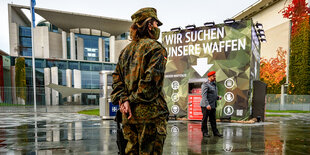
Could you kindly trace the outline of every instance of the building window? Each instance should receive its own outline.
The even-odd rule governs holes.
[[[79,69],[79,65],[78,62],[69,62],[69,67],[68,65],[69,69],[73,69],[71,70],[75,69]]]
[[[86,35],[82,34],[76,34],[76,36],[82,38],[84,42],[84,60],[95,61],[99,61],[99,46],[98,42],[99,38],[102,38],[104,42],[105,46],[105,61],[109,61],[109,38],[105,37],[95,36]]]
[[[111,64],[104,64],[104,70],[114,70],[113,65]]]
[[[67,69],[67,62],[63,61],[57,61],[57,65],[58,69]]]
[[[105,61],[108,62],[110,61],[110,57],[109,44],[110,41],[109,38],[105,38],[104,40],[105,46]]]
[[[58,69],[58,85],[66,86],[66,70],[62,69]]]
[[[25,67],[32,67],[32,59],[30,59],[26,58],[25,61]]]
[[[67,59],[68,59],[72,58],[70,57],[71,53],[71,46],[70,41],[70,37],[67,37]]]
[[[30,27],[26,27],[20,26],[19,29],[19,35],[25,37],[31,37],[31,28]]]
[[[35,63],[35,67],[38,68],[45,68],[44,60],[41,59],[37,60],[36,58]]]
[[[32,42],[31,38],[27,37],[21,37],[20,40],[21,45],[24,47],[31,47],[32,46]]]
[[[47,60],[47,62],[46,66],[50,68],[50,67],[54,67],[58,65],[57,64],[55,60]]]
[[[20,26],[19,29],[19,37],[20,41],[19,50],[21,56],[32,56],[32,44],[31,33],[31,29],[30,27],[26,27]]]
[[[95,64],[92,64],[92,71],[101,71],[102,69],[102,64],[100,63],[101,64],[97,63],[93,63]]]
[[[81,75],[82,89],[99,89],[100,85],[100,77],[99,72],[95,71],[81,71]]]
[[[81,70],[88,71],[92,70],[91,69],[91,63],[83,62],[82,61],[80,65],[81,69]]]

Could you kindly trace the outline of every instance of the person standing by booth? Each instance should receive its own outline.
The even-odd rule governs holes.
[[[217,100],[219,100],[223,97],[219,96],[218,95],[218,90],[216,84],[216,72],[214,71],[212,71],[207,74],[208,78],[208,80],[202,84],[201,89],[201,96],[202,96],[200,104],[201,108],[203,114],[202,123],[201,129],[204,137],[210,137],[210,135],[208,133],[208,128],[207,124],[208,118],[209,116],[210,125],[211,123],[212,131],[214,136],[223,137],[223,135],[219,133],[219,132],[216,125],[216,114]]]
[[[160,34],[160,29],[157,27],[163,24],[158,19],[156,9],[152,8],[142,8],[131,16],[133,23],[130,29],[131,43],[124,48],[121,52],[119,58],[115,71],[113,74],[113,90],[111,94],[111,97],[113,104],[119,104],[122,115],[123,135],[128,142],[125,149],[125,154],[162,154],[163,150],[163,147],[167,132],[166,129],[169,112],[162,90],[163,82],[167,59],[167,53],[164,47],[157,40]]]

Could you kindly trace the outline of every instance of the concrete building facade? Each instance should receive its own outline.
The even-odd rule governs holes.
[[[267,42],[261,44],[261,57],[269,59],[269,58],[276,57],[277,52],[276,52],[278,48],[282,48],[287,51],[291,50],[290,49],[290,42],[291,22],[288,18],[283,18],[281,11],[290,4],[293,0],[260,0],[255,3],[247,8],[243,10],[232,18],[237,20],[252,19],[255,24],[257,22],[263,24],[263,30],[265,31],[265,35],[267,40]]]

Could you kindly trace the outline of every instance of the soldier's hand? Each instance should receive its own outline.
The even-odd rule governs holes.
[[[119,108],[121,113],[125,113],[124,108],[124,104],[119,101]]]
[[[207,107],[207,110],[211,110],[211,106],[209,104]]]
[[[124,109],[124,113],[129,115],[127,115],[128,117],[129,120],[132,116],[131,109],[128,101],[127,101],[123,103]]]

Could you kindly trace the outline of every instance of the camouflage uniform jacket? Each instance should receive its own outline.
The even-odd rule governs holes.
[[[158,42],[152,39],[146,38],[137,41],[133,41],[122,50],[114,73],[113,74],[113,90],[111,94],[112,103],[116,105],[121,102],[129,101],[133,117],[129,121],[123,114],[123,124],[126,123],[130,124],[147,123],[166,119],[169,113],[165,99],[162,91],[166,60],[167,53],[164,47]]]

